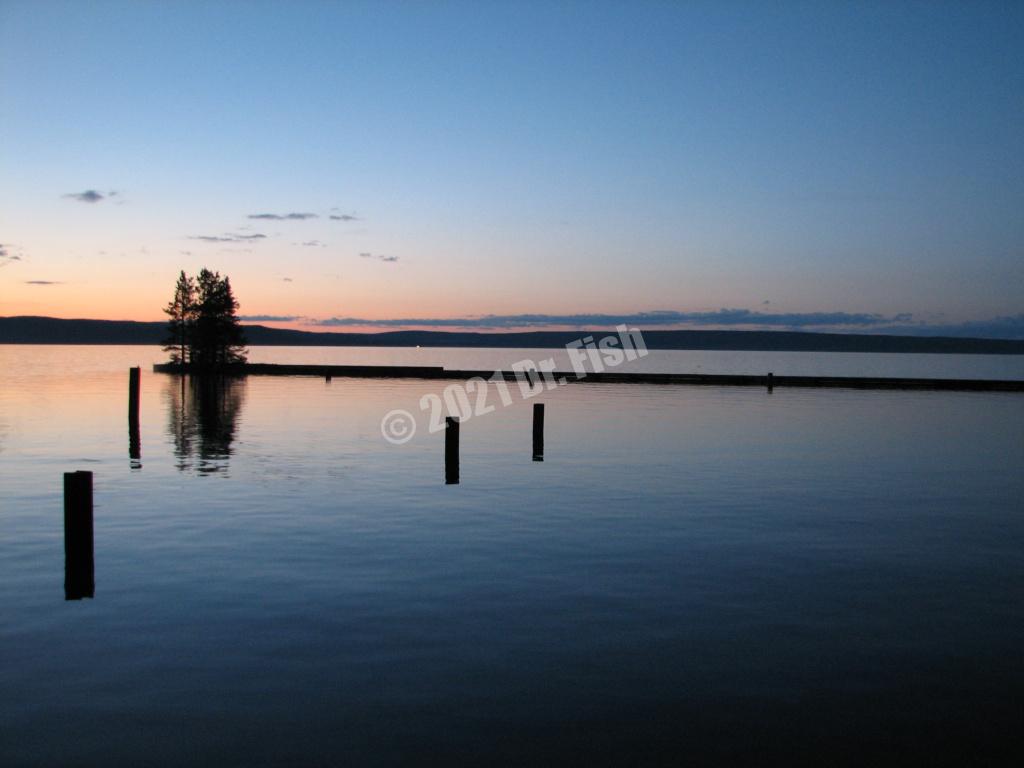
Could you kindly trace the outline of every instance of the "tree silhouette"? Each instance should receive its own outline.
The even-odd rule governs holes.
[[[164,349],[171,352],[171,361],[196,372],[216,371],[246,361],[244,336],[237,315],[238,302],[233,295],[229,279],[203,267],[195,281],[181,271],[175,290],[174,297],[165,310],[171,318],[169,325],[170,338]]]
[[[177,281],[173,298],[163,310],[169,317],[168,336],[164,343],[163,350],[171,353],[171,363],[186,366],[189,360],[188,355],[192,326],[195,319],[195,307],[196,288],[195,281],[182,270]]]
[[[204,268],[200,271],[197,281],[197,311],[191,346],[191,361],[193,366],[201,370],[211,370],[246,361],[242,330],[236,314],[238,303],[234,298],[228,278]]]

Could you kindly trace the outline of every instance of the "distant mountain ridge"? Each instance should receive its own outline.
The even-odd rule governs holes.
[[[700,350],[930,353],[963,354],[1024,354],[1024,340],[1016,340],[779,331],[698,330],[642,330],[649,349]],[[609,333],[601,330],[504,332],[391,331],[374,333],[311,332],[273,328],[260,325],[244,325],[247,342],[250,346],[403,346],[501,348],[558,348],[588,335],[598,337]],[[0,317],[0,344],[94,344],[160,345],[166,335],[166,323],[55,318],[32,316]]]

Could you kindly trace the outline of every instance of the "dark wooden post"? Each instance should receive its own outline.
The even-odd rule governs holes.
[[[445,478],[446,484],[459,484],[459,420],[455,417],[446,417],[445,442]]]
[[[773,389],[773,373],[769,372],[766,377],[766,381],[768,392],[771,393]]]
[[[132,469],[141,469],[141,450],[139,414],[140,394],[140,367],[131,367],[129,371],[129,455]]]
[[[77,600],[85,597],[92,598],[94,594],[93,515],[93,503],[92,472],[79,471],[64,474],[64,529],[65,551],[65,600]]]
[[[137,423],[139,418],[140,382],[140,367],[130,367],[129,388],[129,421]]]
[[[544,447],[544,421],[545,407],[543,403],[535,403],[533,407],[533,461],[543,461]]]

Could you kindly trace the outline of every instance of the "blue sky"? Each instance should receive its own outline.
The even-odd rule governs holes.
[[[843,317],[873,316],[878,326],[977,323],[1024,314],[1024,5],[1018,3],[248,3],[55,3],[0,2],[0,313],[158,319],[178,270],[209,266],[231,276],[245,315],[297,318],[289,323],[460,319],[549,315],[557,325],[570,316],[676,312],[682,325],[725,308],[792,317],[792,327],[818,327],[806,315],[841,329]],[[101,199],[71,196],[93,190]]]

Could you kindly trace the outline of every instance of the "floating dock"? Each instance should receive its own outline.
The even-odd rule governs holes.
[[[1011,392],[1024,392],[1024,381],[1014,380],[853,377],[764,375],[634,373],[592,373],[580,378],[575,372],[557,371],[543,374],[544,378],[559,383],[619,383],[722,386],[790,387]],[[291,365],[251,363],[231,367],[223,372],[229,375],[252,376],[305,376],[325,378],[403,378],[448,380],[489,379],[497,375],[508,381],[523,379],[525,374],[515,371],[471,370],[448,369],[438,366]],[[181,366],[169,364],[154,364],[153,371],[160,373],[182,373]],[[531,370],[530,376],[536,380],[539,374]]]

